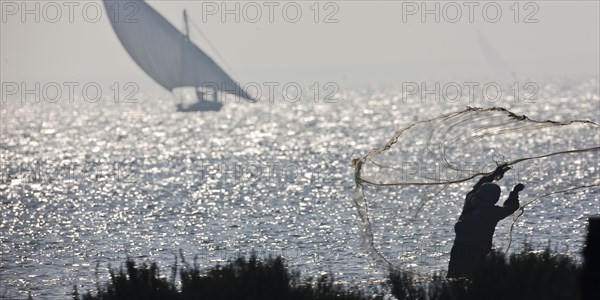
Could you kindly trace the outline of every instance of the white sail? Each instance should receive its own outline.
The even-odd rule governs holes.
[[[178,87],[208,87],[219,91],[237,95],[246,99],[253,100],[235,81],[207,55],[195,45],[191,41],[144,1],[140,0],[117,1],[109,0],[103,0],[107,13],[113,28],[121,43],[133,59],[149,76],[166,89],[171,91]]]

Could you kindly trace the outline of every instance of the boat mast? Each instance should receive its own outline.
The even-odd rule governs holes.
[[[189,36],[189,32],[188,19],[186,10],[184,8],[183,13],[184,22],[185,30],[185,35],[188,40],[190,39]]]
[[[189,35],[189,25],[187,13],[186,9],[183,10],[184,28],[185,32],[184,32],[186,40],[191,43],[191,39]],[[204,91],[202,91],[199,87],[195,87],[197,97],[199,101],[203,101],[204,99]],[[219,53],[216,50],[210,43],[206,37],[202,32],[197,26],[194,22],[193,25],[195,25],[197,29],[211,47],[216,54],[220,57]],[[213,90],[213,101],[216,102],[217,100],[217,90]],[[221,60],[223,60],[222,57]]]

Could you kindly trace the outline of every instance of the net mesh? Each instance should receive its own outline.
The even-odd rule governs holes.
[[[507,163],[512,169],[505,176],[501,184],[510,188],[518,183],[524,183],[527,189],[521,193],[521,208],[514,214],[508,235],[507,252],[512,242],[512,232],[518,219],[525,215],[525,209],[532,204],[559,194],[582,192],[599,187],[598,157],[600,146],[600,124],[587,120],[547,121],[534,120],[499,107],[485,108],[468,107],[464,110],[447,114],[431,119],[417,122],[397,131],[387,143],[370,151],[367,155],[353,160],[355,171],[355,187],[353,201],[362,223],[362,239],[371,255],[379,262],[393,268],[404,269],[403,257],[399,252],[418,245],[418,241],[426,231],[426,237],[434,239],[448,234],[448,230],[434,230],[442,215],[458,217],[466,193],[480,176],[490,174],[500,163]],[[504,187],[504,198],[509,193]],[[449,226],[456,220],[451,218]]]

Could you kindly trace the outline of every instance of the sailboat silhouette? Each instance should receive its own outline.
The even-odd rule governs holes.
[[[192,87],[197,91],[197,102],[187,106],[180,102],[176,105],[179,111],[217,111],[221,109],[224,101],[219,102],[217,98],[217,92],[232,94],[247,100],[254,101],[219,65],[190,40],[187,22],[187,14],[184,10],[185,33],[182,33],[143,0],[116,1],[112,0],[103,0],[106,9],[112,26],[120,42],[134,61],[155,81],[166,89],[172,92],[177,88]],[[206,99],[208,95],[212,95],[212,99]]]

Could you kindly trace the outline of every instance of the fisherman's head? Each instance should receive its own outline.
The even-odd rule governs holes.
[[[491,183],[483,183],[476,193],[477,205],[481,204],[488,205],[493,205],[497,203],[500,197],[501,192],[501,188],[497,184]]]

